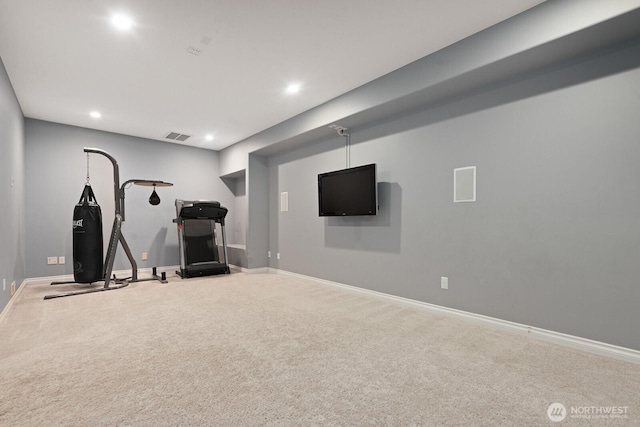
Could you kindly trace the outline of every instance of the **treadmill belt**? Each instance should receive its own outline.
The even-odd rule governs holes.
[[[185,219],[183,225],[184,240],[185,244],[185,257],[186,264],[213,262],[219,262],[219,257],[218,250],[214,236],[215,224],[213,221],[189,219]]]

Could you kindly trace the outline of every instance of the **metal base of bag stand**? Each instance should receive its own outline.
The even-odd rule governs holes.
[[[113,286],[105,287],[106,286],[78,291],[74,291],[65,293],[57,294],[46,295],[44,298],[45,300],[64,297],[78,295],[86,294],[105,291],[120,289],[125,287],[129,285],[128,280],[119,284]],[[77,283],[75,282],[52,282],[51,285],[54,285],[68,283]]]
[[[104,287],[44,296],[44,300],[49,299],[120,289],[125,287],[134,282],[154,280],[158,280],[162,283],[167,283],[166,277],[166,273],[162,271],[161,276],[157,275],[156,267],[153,267],[153,277],[148,279],[138,279],[137,264],[122,233],[122,224],[125,219],[125,210],[124,195],[126,186],[132,183],[138,185],[153,186],[155,191],[155,187],[172,186],[173,184],[162,181],[152,180],[136,179],[128,180],[121,187],[119,183],[119,168],[116,160],[111,155],[100,149],[90,148],[85,147],[84,151],[88,153],[95,153],[100,154],[108,158],[113,163],[114,177],[115,209],[115,216],[106,257],[104,264],[104,270],[103,279],[97,281],[104,281]],[[126,254],[132,269],[132,277],[125,279],[116,279],[112,274],[118,242],[120,243]],[[78,282],[54,282],[50,284],[76,283]],[[112,281],[116,285],[111,285]]]
[[[156,280],[164,284],[168,283],[166,276],[166,272],[161,272],[159,277],[155,266],[152,269],[152,278],[138,279],[133,280],[132,278],[119,279],[114,276],[109,280],[100,280],[105,282],[105,285],[100,287],[78,291],[73,291],[65,293],[46,295],[44,298],[45,300],[70,296],[86,294],[106,291],[120,289],[126,287],[131,283]],[[78,282],[70,281],[62,281],[60,282],[53,282],[49,285],[75,284],[79,284]],[[110,283],[115,283],[115,285],[110,285]]]

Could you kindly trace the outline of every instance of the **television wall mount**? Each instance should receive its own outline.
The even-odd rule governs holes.
[[[328,126],[336,131],[340,136],[342,136],[346,138],[345,152],[346,150],[346,168],[350,168],[350,147],[351,143],[350,138],[350,133],[347,132],[348,128],[334,124]]]

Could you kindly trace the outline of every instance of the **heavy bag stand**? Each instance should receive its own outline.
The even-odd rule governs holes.
[[[103,278],[99,281],[104,281],[104,286],[102,287],[45,296],[45,300],[50,299],[118,289],[125,287],[134,282],[157,280],[163,283],[167,283],[166,277],[166,273],[162,271],[161,276],[157,275],[156,266],[152,270],[152,278],[144,279],[138,279],[137,264],[122,233],[122,224],[125,220],[125,188],[130,184],[145,186],[154,186],[154,191],[151,198],[156,197],[155,191],[155,187],[160,187],[171,186],[174,184],[162,181],[141,179],[132,179],[127,181],[120,186],[119,181],[119,167],[115,158],[105,151],[98,149],[85,147],[83,152],[99,154],[108,158],[113,165],[114,177],[115,216],[103,269]],[[118,279],[112,274],[118,242],[121,244],[131,265],[132,270],[132,274],[130,278]],[[51,285],[78,283],[73,281],[67,281],[65,282],[52,282]],[[155,202],[152,204],[159,204]]]

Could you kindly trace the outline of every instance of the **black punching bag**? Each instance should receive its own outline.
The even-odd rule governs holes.
[[[84,188],[82,195],[78,203],[74,209],[73,222],[73,250],[74,272],[74,281],[78,283],[92,283],[103,279],[103,247],[102,220],[101,209],[97,202],[91,186],[87,183]]]

